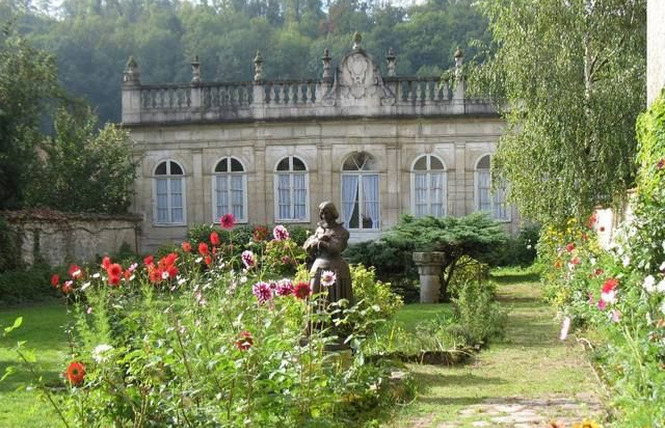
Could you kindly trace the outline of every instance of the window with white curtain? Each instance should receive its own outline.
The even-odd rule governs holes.
[[[233,214],[236,222],[247,222],[247,182],[245,169],[240,161],[233,157],[225,157],[218,162],[213,173],[213,222],[217,221],[224,215],[229,213]]]
[[[447,175],[444,164],[438,157],[428,154],[417,159],[413,166],[411,177],[411,188],[412,214],[416,217],[422,217],[428,215],[439,217],[446,215],[447,192]]]
[[[155,193],[154,208],[155,212],[154,219],[156,224],[171,224],[180,225],[185,224],[185,210],[184,175],[183,168],[176,162],[172,160],[168,160],[158,164],[154,173],[154,195]]]
[[[288,156],[279,161],[276,168],[275,181],[275,193],[277,196],[276,200],[275,213],[276,221],[308,221],[309,217],[308,180],[307,168],[303,161],[297,157],[293,156]]]
[[[359,230],[368,229],[379,229],[380,221],[379,188],[379,178],[374,157],[364,152],[359,152],[353,154],[346,159],[342,167],[342,214],[346,228]]]
[[[478,162],[476,166],[475,176],[476,186],[476,210],[489,212],[496,220],[510,220],[510,211],[509,206],[506,202],[506,192],[507,184],[504,182],[498,184],[492,193],[492,183],[490,163],[490,155],[484,155]]]

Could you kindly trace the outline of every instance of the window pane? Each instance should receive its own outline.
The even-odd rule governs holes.
[[[294,174],[293,176],[294,192],[293,190],[294,202],[294,218],[297,219],[302,220],[306,218],[306,186],[305,184],[306,180],[304,174]]]
[[[289,174],[278,175],[278,211],[279,219],[291,219],[291,197],[290,178]]]
[[[175,162],[171,161],[170,164],[171,168],[170,175],[183,175],[183,172],[180,166]]]
[[[221,175],[216,177],[216,220],[228,212],[228,182],[227,175]]]
[[[305,165],[299,158],[293,157],[293,170],[296,171],[305,171],[306,169]]]
[[[289,158],[287,157],[280,161],[277,167],[277,170],[280,171],[286,171],[290,170],[289,163]]]
[[[490,156],[488,155],[486,155],[479,161],[477,165],[477,169],[490,169]]]
[[[479,210],[484,211],[491,211],[490,188],[490,174],[489,170],[478,170],[478,182]]]
[[[183,209],[182,186],[182,179],[171,179],[169,184],[171,188],[171,202],[172,222],[183,222]]]
[[[414,166],[414,170],[422,171],[427,170],[427,157],[425,156],[423,156],[417,160]]]
[[[430,213],[432,216],[439,217],[444,215],[444,186],[445,180],[444,173],[431,173],[430,198],[431,204]]]
[[[244,180],[242,175],[233,175],[231,178],[231,193],[232,209],[231,211],[236,219],[245,219],[244,210]]]
[[[227,164],[228,162],[226,157],[219,162],[218,163],[215,169],[215,172],[226,172],[228,171]]]
[[[157,205],[157,222],[163,223],[169,221],[168,212],[168,202],[167,179],[157,179],[156,182],[156,187],[157,199],[156,197]]]
[[[237,159],[233,158],[231,158],[231,171],[234,172],[243,172],[244,170],[241,163]]]
[[[359,177],[356,175],[342,175],[342,205],[344,221],[347,228],[358,228],[359,221],[358,220],[359,211],[358,204],[358,187]]]
[[[166,175],[167,171],[167,163],[165,162],[161,162],[157,167],[155,171],[155,175]]]
[[[444,165],[443,164],[439,159],[433,156],[431,156],[431,162],[430,169],[433,170],[442,170],[444,169]]]
[[[379,225],[379,179],[378,175],[364,175],[361,177],[362,181],[363,198],[362,211],[362,228],[378,229]]]
[[[427,178],[427,174],[421,173],[419,174],[415,174],[414,179],[415,180],[414,187],[414,192],[415,209],[414,216],[419,218],[428,214],[427,209],[428,205]]]

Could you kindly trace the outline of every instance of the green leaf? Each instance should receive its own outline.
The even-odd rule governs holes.
[[[15,319],[14,323],[11,327],[7,327],[4,329],[5,335],[10,333],[11,332],[15,329],[19,328],[22,324],[23,318],[21,317],[19,317]]]

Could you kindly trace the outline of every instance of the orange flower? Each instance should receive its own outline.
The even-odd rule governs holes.
[[[235,341],[235,344],[236,348],[242,351],[246,351],[250,349],[253,344],[253,339],[251,333],[248,331],[242,331],[239,335],[239,339]]]
[[[81,362],[75,361],[68,366],[66,373],[66,377],[73,386],[80,386],[83,382],[85,375],[85,367]]]
[[[186,241],[182,243],[182,249],[183,251],[188,253],[191,252],[191,244],[188,242]]]

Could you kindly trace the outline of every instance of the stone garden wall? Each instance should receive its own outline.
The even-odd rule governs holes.
[[[40,210],[34,211],[0,212],[0,216],[4,219],[23,262],[30,265],[41,259],[52,266],[62,265],[73,262],[81,263],[93,260],[99,255],[116,253],[124,245],[136,252],[140,247],[139,225],[141,221],[140,217],[128,215],[120,216],[112,216],[92,214],[75,214]]]

